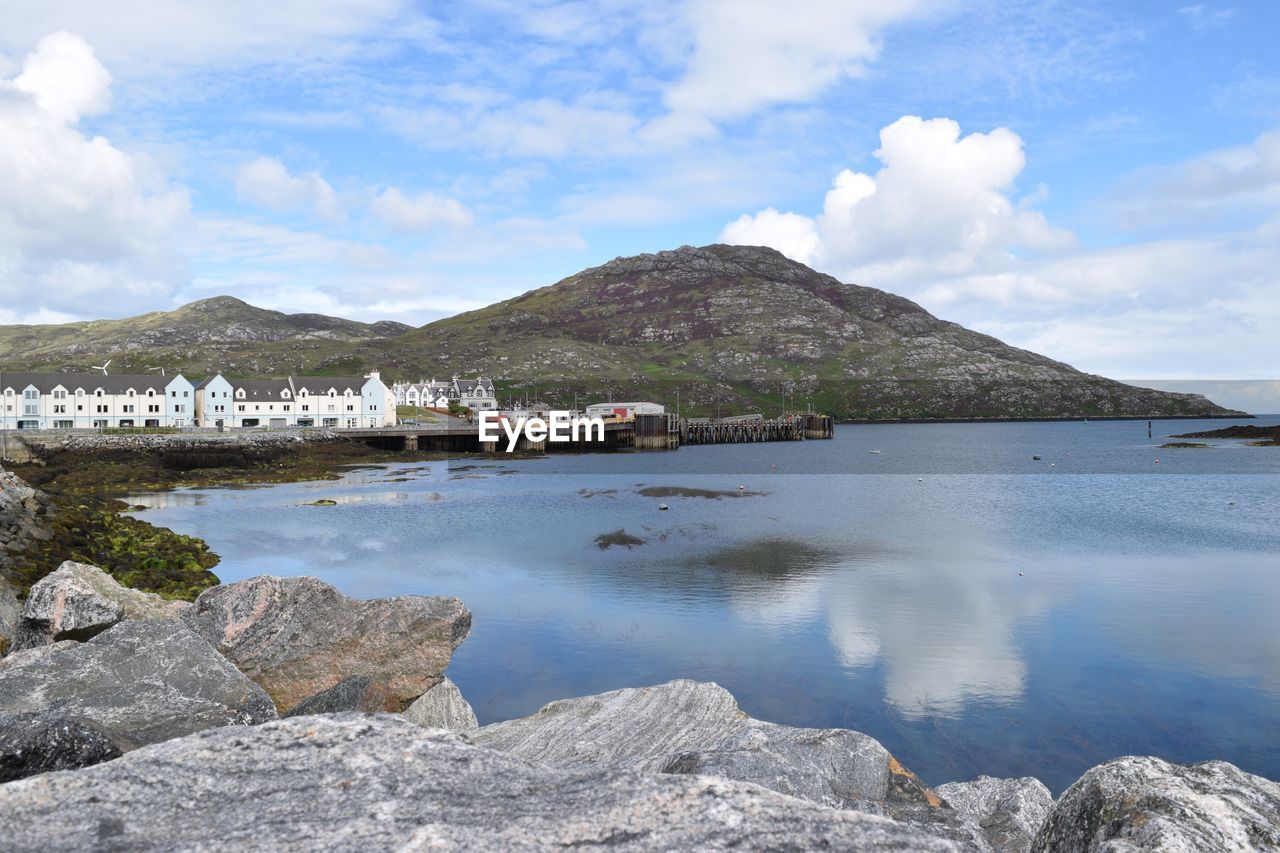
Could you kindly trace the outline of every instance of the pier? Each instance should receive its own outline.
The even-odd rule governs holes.
[[[606,420],[604,441],[532,442],[521,436],[514,452],[524,453],[613,451],[631,449],[639,451],[673,450],[685,445],[753,443],[832,439],[834,435],[834,420],[831,416],[814,414],[794,414],[773,418],[751,415],[722,418],[678,418],[673,414],[640,414],[631,420]],[[348,437],[387,449],[498,453],[505,449],[506,442],[480,442],[477,425],[451,418],[447,424],[342,430]]]

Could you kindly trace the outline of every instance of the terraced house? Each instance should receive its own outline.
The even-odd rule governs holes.
[[[196,419],[201,426],[236,428],[269,427],[307,427],[364,428],[396,425],[395,397],[376,371],[363,377],[292,377],[270,380],[230,378],[218,374],[202,381],[196,388]]]
[[[178,427],[193,425],[196,417],[196,394],[193,384],[180,374],[170,377],[153,374],[142,375],[89,373],[32,373],[0,371],[0,429],[74,429],[91,428]]]

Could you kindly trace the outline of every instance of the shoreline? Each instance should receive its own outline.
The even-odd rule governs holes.
[[[1207,414],[1185,415],[1141,416],[1113,415],[1109,416],[1041,416],[968,418],[910,418],[888,419],[835,419],[839,425],[939,424],[1054,422],[1129,421],[1152,421],[1217,420],[1235,420],[1256,419],[1261,416],[1257,414],[1241,413],[1243,414]]]

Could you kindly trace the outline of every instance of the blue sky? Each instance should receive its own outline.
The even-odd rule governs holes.
[[[728,0],[486,0],[452,4],[384,0],[0,2],[0,323],[124,316],[227,292],[266,307],[420,324],[536,288],[616,256],[721,240],[768,244],[839,278],[902,293],[941,315],[1101,374],[1150,378],[1271,378],[1280,350],[1280,4],[1268,2],[1055,2],[1051,0]]]

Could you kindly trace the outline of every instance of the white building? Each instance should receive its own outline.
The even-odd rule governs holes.
[[[469,381],[455,377],[449,382],[424,381],[395,383],[392,388],[397,404],[426,408],[447,409],[450,403],[474,410],[497,410],[498,406],[495,389],[492,380],[481,377]]]
[[[495,389],[491,380],[479,377],[474,380],[464,380],[454,377],[451,388],[450,399],[460,405],[473,410],[496,410],[498,406]]]
[[[448,409],[451,389],[451,383],[445,382],[437,382],[432,379],[415,383],[400,382],[393,384],[392,389],[397,405],[411,406],[425,408]]]
[[[306,427],[365,428],[395,425],[395,399],[376,371],[363,377],[292,377],[270,380],[226,378],[219,374],[200,383],[197,399],[200,425],[210,427],[248,428],[257,427]]]
[[[175,376],[86,373],[25,373],[0,371],[0,429],[57,429],[143,427],[179,427],[193,425],[195,416],[196,393],[192,384],[180,374]]]
[[[586,406],[586,417],[616,418],[620,420],[629,420],[640,414],[662,414],[666,411],[663,405],[651,402],[610,402],[593,404]]]

